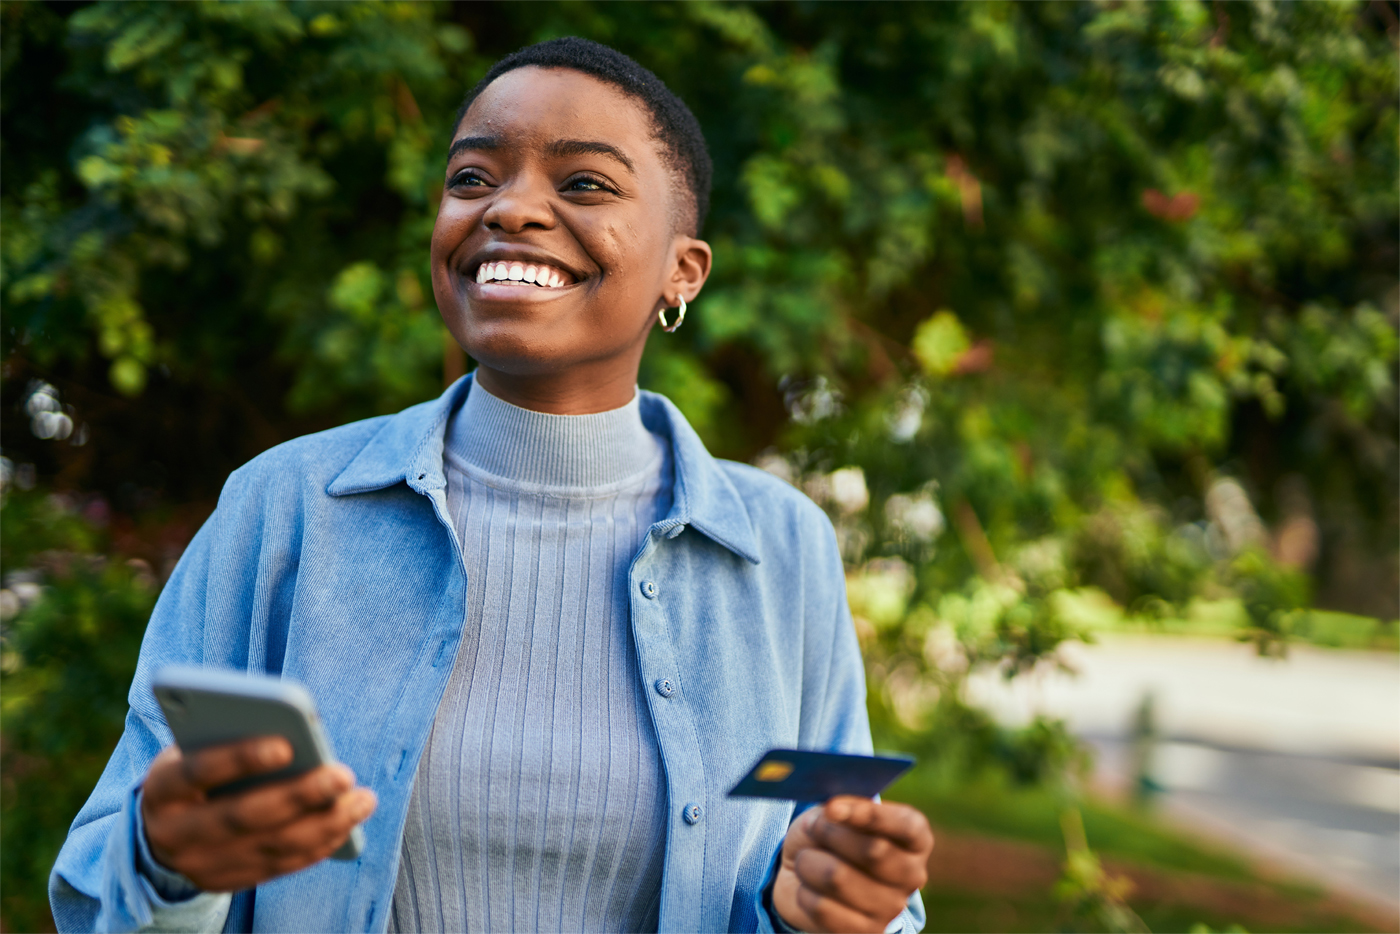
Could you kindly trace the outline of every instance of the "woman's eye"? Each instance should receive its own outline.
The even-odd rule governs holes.
[[[577,176],[566,182],[564,186],[564,191],[581,192],[612,192],[612,188],[600,180],[589,176]]]
[[[449,187],[480,187],[489,185],[486,179],[479,174],[472,170],[463,170],[452,177],[449,183]]]

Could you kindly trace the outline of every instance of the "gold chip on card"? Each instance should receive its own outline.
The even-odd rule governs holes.
[[[754,777],[757,781],[766,782],[779,782],[787,778],[794,771],[794,764],[778,760],[772,760],[763,763],[755,772]]]

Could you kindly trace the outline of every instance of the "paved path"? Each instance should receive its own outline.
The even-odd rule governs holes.
[[[1393,654],[1335,651],[1296,646],[1286,660],[1260,659],[1249,646],[1211,640],[1118,636],[1094,646],[1073,646],[1067,654],[1079,676],[1049,672],[1008,684],[994,674],[977,676],[969,685],[970,698],[1009,723],[1023,722],[1038,711],[1063,718],[1098,750],[1097,780],[1109,786],[1128,787],[1133,779],[1129,735],[1135,711],[1150,692],[1161,742],[1154,752],[1152,775],[1166,790],[1160,801],[1164,811],[1195,829],[1226,839],[1282,866],[1400,911],[1400,658]]]

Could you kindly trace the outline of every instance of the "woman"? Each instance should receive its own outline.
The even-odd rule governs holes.
[[[673,405],[635,387],[639,361],[653,324],[679,326],[710,271],[711,249],[697,237],[708,203],[710,165],[695,117],[651,74],[615,50],[569,38],[526,48],[495,65],[464,103],[454,132],[431,252],[434,292],[445,323],[480,367],[434,402],[281,445],[236,471],[163,592],[146,633],[125,734],[55,864],[50,891],[59,929],[272,930],[861,930],[916,929],[931,835],[922,814],[903,806],[842,797],[794,817],[790,805],[724,797],[727,789],[770,746],[868,752],[862,671],[833,533],[825,515],[793,489],[750,467],[713,460]],[[262,739],[182,757],[149,690],[153,671],[170,661],[279,673],[308,686],[344,764],[212,802],[204,790],[288,762],[286,742]],[[324,861],[361,821],[368,845],[357,862]]]

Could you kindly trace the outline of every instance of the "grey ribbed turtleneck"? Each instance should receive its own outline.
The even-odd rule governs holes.
[[[445,457],[449,512],[467,564],[468,604],[461,647],[417,772],[406,824],[389,931],[655,931],[657,926],[665,826],[665,787],[660,756],[631,644],[627,571],[651,524],[665,517],[671,501],[670,447],[643,427],[637,398],[619,410],[584,416],[548,415],[512,406],[475,385],[448,428]]]

